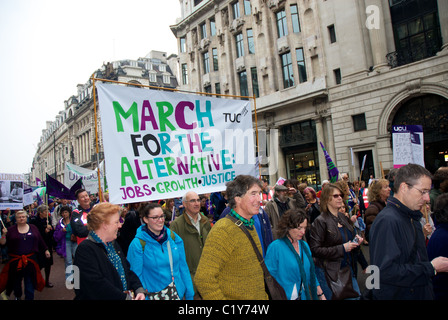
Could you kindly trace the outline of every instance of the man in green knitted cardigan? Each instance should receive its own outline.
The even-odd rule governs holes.
[[[237,225],[229,219],[222,218],[212,228],[207,238],[197,270],[194,282],[202,298],[206,300],[267,300],[268,296],[265,290],[263,270],[249,239]],[[260,203],[261,181],[254,177],[246,175],[240,175],[227,184],[226,192],[229,205],[232,209],[229,214],[241,221],[248,230],[255,242],[260,252],[262,252],[261,244],[254,226],[253,216],[259,213]]]

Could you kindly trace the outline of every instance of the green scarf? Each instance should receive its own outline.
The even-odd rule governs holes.
[[[303,239],[299,241],[300,249],[302,256],[302,258],[305,253],[310,263],[310,277],[309,286],[307,280],[303,262],[291,242],[287,237],[281,238],[287,245],[291,249],[295,256],[299,266],[301,278],[302,283],[304,284],[304,288],[308,288],[308,290],[305,290],[306,300],[318,300],[317,293],[316,276],[315,271],[315,267],[312,259],[311,254],[307,248],[303,243]],[[299,297],[301,293],[302,284],[299,291]]]
[[[243,222],[243,225],[247,228],[251,230],[255,229],[254,228],[254,219],[252,218],[249,220],[246,219],[241,216],[236,212],[232,209],[231,210],[229,214],[235,218]]]

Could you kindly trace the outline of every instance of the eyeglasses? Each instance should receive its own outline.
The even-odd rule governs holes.
[[[421,193],[421,196],[423,196],[427,194],[429,195],[430,191],[431,190],[421,190],[408,183],[406,183],[408,186],[415,189]]]
[[[332,195],[334,199],[336,199],[340,197],[341,198],[343,198],[343,195],[341,194],[334,194]]]
[[[159,216],[153,217],[146,217],[153,220],[154,221],[160,220],[164,220],[166,217],[166,215],[164,214]]]

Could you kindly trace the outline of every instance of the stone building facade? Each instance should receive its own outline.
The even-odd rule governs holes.
[[[318,142],[323,143],[340,171],[350,173],[352,178],[360,176],[361,160],[366,156],[366,166],[362,178],[367,181],[370,174],[379,177],[393,167],[391,124],[423,124],[425,133],[425,161],[430,170],[447,163],[441,160],[443,143],[448,141],[447,126],[431,124],[432,119],[442,124],[447,115],[448,57],[448,2],[443,0],[339,0],[181,0],[181,17],[171,29],[178,40],[179,80],[180,88],[186,90],[255,97],[258,129],[266,140],[260,153],[265,160],[261,173],[269,177],[272,185],[279,177],[304,179],[313,186],[328,178],[325,158]],[[432,113],[423,112],[418,116],[413,112],[423,106]]]
[[[33,161],[30,179],[32,183],[38,178],[44,181],[47,173],[62,183],[64,179],[65,161],[89,169],[97,169],[97,160],[95,126],[94,101],[92,92],[93,86],[92,80],[90,78],[86,83],[77,85],[77,93],[64,102],[64,108],[56,117],[55,121],[47,121],[46,128],[42,131],[42,135]],[[165,52],[151,51],[147,56],[134,60],[124,60],[109,62],[93,73],[96,79],[107,79],[125,83],[129,85],[142,85],[173,89],[178,86],[175,74],[177,67],[177,62],[175,54],[167,57]],[[102,139],[101,121],[99,113],[99,105],[97,104],[98,135],[99,149],[99,162],[104,159]]]

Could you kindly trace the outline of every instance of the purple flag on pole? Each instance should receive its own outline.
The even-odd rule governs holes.
[[[71,190],[68,188],[63,184],[57,180],[46,174],[46,189],[47,195],[57,197],[63,199],[75,200],[74,194],[72,194]]]
[[[339,172],[337,168],[334,163],[330,157],[321,141],[320,144],[323,150],[327,164],[327,166],[330,182],[333,183],[337,181],[338,180]]]

